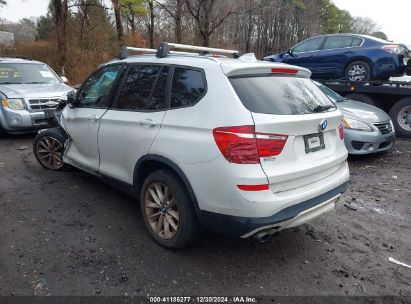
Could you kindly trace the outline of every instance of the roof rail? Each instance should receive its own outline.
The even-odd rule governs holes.
[[[122,49],[121,47],[120,53],[118,57],[118,59],[124,59],[128,57],[128,51],[132,51],[146,53],[156,53],[159,51],[156,49],[145,48],[127,47],[123,47]],[[185,52],[175,51],[170,51],[171,54],[193,55],[200,55],[197,53]]]
[[[239,58],[240,54],[239,51],[235,50],[231,50],[207,47],[188,45],[174,43],[162,42],[160,45],[159,49],[157,51],[156,56],[160,58],[163,58],[167,56],[167,54],[172,53],[171,49],[180,49],[198,51],[202,52],[203,54],[210,53],[214,53],[225,54],[233,56],[235,58]]]
[[[181,44],[162,42],[158,49],[143,48],[129,47],[122,47],[118,56],[118,59],[122,60],[128,57],[128,51],[132,51],[146,53],[155,53],[157,57],[162,58],[167,57],[168,54],[174,54],[189,55],[196,56],[209,53],[215,53],[231,55],[235,58],[240,58],[240,52],[235,50],[231,50],[205,47]],[[181,49],[185,50],[200,51],[198,52],[194,52],[174,51],[171,49]]]

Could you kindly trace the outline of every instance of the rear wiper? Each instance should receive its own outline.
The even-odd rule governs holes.
[[[0,83],[0,85],[7,84],[23,84],[20,82],[4,82]]]
[[[317,113],[324,112],[331,109],[335,109],[335,106],[329,105],[323,106],[325,105],[320,105],[316,106],[313,110],[314,113]]]
[[[27,82],[24,84],[43,84],[48,82]]]

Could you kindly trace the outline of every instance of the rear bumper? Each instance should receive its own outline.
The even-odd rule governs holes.
[[[213,231],[227,235],[237,237],[247,238],[262,230],[276,228],[278,231],[287,228],[296,226],[305,223],[326,212],[332,209],[342,193],[346,192],[348,185],[348,181],[335,188],[315,197],[291,206],[287,207],[276,213],[268,217],[260,217],[256,218],[232,216],[205,211],[201,211],[200,221],[205,229]]]

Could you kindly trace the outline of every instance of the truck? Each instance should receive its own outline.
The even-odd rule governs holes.
[[[384,81],[359,81],[337,80],[317,80],[334,91],[347,98],[372,105],[373,105],[383,110],[389,114],[394,125],[397,135],[402,137],[411,138],[411,81],[400,81],[396,80]]]

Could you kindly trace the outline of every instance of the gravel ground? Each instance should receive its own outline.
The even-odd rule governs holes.
[[[389,256],[411,265],[411,140],[398,140],[396,147],[386,153],[365,157],[350,158],[351,177],[350,188],[334,211],[306,225],[284,231],[265,244],[250,240],[233,239],[207,233],[193,246],[177,251],[170,251],[157,246],[146,233],[136,201],[81,171],[55,172],[44,170],[36,161],[32,153],[32,136],[0,138],[0,295],[133,295],[272,295],[378,295],[411,296],[411,269],[390,263]]]

